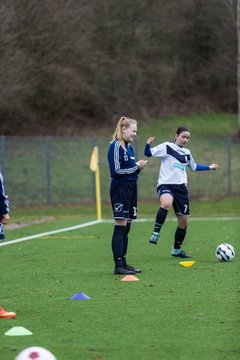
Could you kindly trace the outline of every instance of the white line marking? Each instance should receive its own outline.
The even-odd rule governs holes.
[[[190,216],[190,222],[193,221],[225,221],[225,220],[229,221],[240,220],[240,217],[205,217],[191,218]],[[171,218],[166,220],[173,221],[177,221],[177,219],[175,218]],[[155,222],[155,219],[154,220]]]
[[[105,219],[101,220],[96,220],[86,223],[70,227],[60,229],[42,233],[29,236],[5,242],[0,243],[0,247],[29,240],[46,236],[78,229],[90,226],[95,225],[99,223],[114,223],[113,219]],[[200,217],[198,218],[191,218],[191,221],[225,221],[240,220],[240,217],[209,217],[203,218],[205,217]],[[135,220],[137,222],[151,222],[155,221],[155,219],[147,218],[144,218]],[[169,218],[171,219],[167,219],[167,221],[176,221],[176,219],[174,218]]]
[[[240,220],[240,217],[205,217],[191,218],[190,216],[190,222],[193,221],[225,221],[225,220],[229,221]],[[133,222],[152,222],[156,220],[153,218],[143,218],[139,219],[133,220]],[[165,220],[168,221],[177,221],[177,219],[175,218],[169,218]],[[101,221],[104,222],[113,222],[113,220],[111,219],[105,219]]]
[[[65,232],[82,228],[90,226],[97,224],[101,222],[100,220],[95,220],[90,222],[74,226],[60,229],[42,233],[29,236],[1,243],[0,242],[0,246],[4,246],[29,240],[36,238],[38,238],[54,234]]]

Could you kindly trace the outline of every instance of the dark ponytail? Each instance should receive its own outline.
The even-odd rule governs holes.
[[[182,126],[178,128],[176,132],[177,135],[179,135],[183,132],[188,131],[186,132],[190,132],[190,129],[186,127]]]

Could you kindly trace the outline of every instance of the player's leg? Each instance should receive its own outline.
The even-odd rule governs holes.
[[[142,271],[128,264],[126,256],[127,256],[128,242],[128,237],[131,227],[132,220],[135,220],[137,217],[137,183],[134,184],[132,181],[131,188],[132,186],[132,190],[131,192],[132,194],[128,221],[126,227],[125,233],[123,239],[123,253],[122,258],[123,262],[123,266],[128,270],[134,271],[136,273],[141,273]]]
[[[124,235],[126,230],[127,220],[129,216],[129,210],[128,199],[126,198],[125,187],[120,185],[121,186],[111,186],[110,191],[110,196],[112,205],[114,221],[114,227],[112,237],[112,248],[113,258],[115,266],[114,270],[114,274],[134,274],[135,272],[125,269],[123,265],[123,246],[124,248],[123,241]]]
[[[176,257],[187,258],[191,258],[191,256],[185,253],[182,249],[182,245],[186,236],[188,223],[189,223],[189,215],[190,217],[189,205],[188,194],[186,190],[185,192],[185,187],[180,185],[179,188],[179,193],[178,190],[175,194],[174,202],[173,205],[176,216],[178,221],[178,225],[175,232],[174,244],[171,252],[172,256]]]
[[[127,258],[128,240],[128,235],[130,231],[131,227],[131,221],[128,221],[126,227],[126,228],[123,239],[123,251],[122,260],[124,268],[128,270],[133,271],[136,273],[141,273],[142,271],[141,269],[137,269],[129,264],[128,265]]]
[[[114,223],[114,227],[112,237],[112,250],[114,262],[115,264],[115,268],[118,268],[123,267],[122,257],[123,247],[123,239],[126,227],[127,220],[125,219],[115,219]]]
[[[155,222],[154,229],[149,242],[153,244],[157,244],[161,229],[167,217],[169,209],[171,208],[174,199],[172,193],[163,189],[159,189],[161,190],[157,193],[159,194],[160,207],[157,212]]]
[[[176,229],[174,241],[174,248],[177,249],[181,249],[183,242],[186,236],[188,223],[189,223],[189,216],[187,215],[179,215],[177,214],[178,225]]]
[[[191,255],[185,253],[181,248],[185,238],[186,237],[187,227],[189,220],[189,216],[185,215],[177,215],[178,223],[178,225],[175,234],[174,245],[172,249],[171,255],[175,257],[186,258],[191,258]]]
[[[123,238],[123,245],[122,258],[123,264],[126,268],[127,262],[126,258],[128,247],[128,235],[130,231],[131,227],[131,222],[129,219],[126,224],[126,226]]]

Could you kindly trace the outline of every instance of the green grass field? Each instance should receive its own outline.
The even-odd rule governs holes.
[[[196,262],[193,267],[185,268],[179,265],[180,260],[170,256],[176,224],[172,210],[162,231],[160,243],[156,246],[147,243],[153,227],[153,219],[159,204],[155,199],[155,185],[158,168],[149,165],[139,182],[140,192],[146,188],[148,197],[141,195],[138,210],[139,218],[148,220],[134,223],[131,231],[128,256],[129,263],[144,270],[137,282],[121,282],[122,276],[114,276],[111,250],[112,222],[105,222],[71,231],[52,234],[26,241],[0,246],[0,269],[1,273],[0,304],[10,311],[16,311],[17,319],[0,319],[0,360],[13,360],[18,352],[27,347],[35,345],[46,347],[55,354],[58,360],[190,360],[234,360],[240,358],[239,332],[239,295],[240,212],[239,185],[239,144],[232,144],[232,177],[229,183],[227,160],[226,139],[237,134],[237,118],[234,114],[209,114],[197,114],[186,117],[169,116],[161,119],[139,121],[139,137],[142,150],[146,138],[151,135],[167,140],[171,138],[179,125],[189,126],[192,134],[191,146],[200,162],[209,160],[203,158],[202,150],[221,165],[218,180],[210,174],[195,177],[192,182],[190,173],[190,186],[197,184],[196,196],[191,199],[191,219],[184,249],[191,254]],[[19,155],[15,158],[12,153],[13,146],[9,146],[9,156],[4,159],[8,169],[6,181],[6,189],[12,203],[10,224],[5,228],[8,241],[86,223],[96,218],[95,204],[87,203],[93,194],[80,204],[52,206],[23,207],[24,200],[39,197],[44,204],[45,188],[45,170],[40,161],[44,155],[39,144],[40,151],[34,164],[26,156],[32,153],[24,148],[24,158]],[[57,153],[57,161],[53,164],[54,172],[53,182],[62,196],[62,184],[68,184],[69,201],[80,201],[91,186],[92,175],[86,179],[82,174],[89,166],[85,145],[77,140],[70,148],[65,147],[65,142],[56,143],[50,150]],[[104,219],[110,219],[112,215],[109,200],[109,177],[106,165],[104,148],[106,141],[99,138],[101,161],[102,190],[102,210]],[[235,247],[236,257],[231,263],[219,263],[214,254],[217,245],[227,241]],[[31,331],[33,336],[4,336],[5,332],[15,326],[22,326]],[[76,292],[85,293],[91,300],[68,300]],[[75,159],[63,166],[63,154],[69,151]],[[110,138],[114,129],[109,128],[98,134]],[[76,157],[80,147],[85,149],[80,161]],[[18,185],[11,186],[10,179],[18,179]],[[216,140],[204,144],[210,136]],[[203,188],[209,191],[200,197]],[[29,180],[21,174],[31,174]],[[22,196],[18,203],[15,197]],[[222,197],[226,193],[230,197]],[[195,194],[192,188],[190,194]]]
[[[211,203],[205,207],[193,206],[193,214],[184,248],[191,253],[196,262],[193,267],[185,268],[179,265],[180,259],[171,258],[170,254],[176,223],[170,216],[163,229],[160,243],[156,246],[148,244],[148,240],[154,221],[137,222],[133,225],[130,238],[128,261],[132,264],[143,269],[143,273],[137,275],[139,282],[121,282],[122,276],[114,276],[111,249],[112,222],[105,222],[88,227],[0,247],[1,259],[0,265],[1,277],[0,297],[2,306],[9,310],[17,312],[17,319],[0,319],[1,330],[0,353],[0,360],[12,360],[21,349],[35,345],[46,347],[55,354],[58,360],[73,360],[77,359],[96,360],[109,360],[188,359],[234,360],[240,358],[239,333],[239,247],[240,221],[236,210],[226,211],[228,216],[234,215],[236,219],[194,219],[194,215],[210,214]],[[24,227],[6,229],[8,240],[91,221],[94,217],[86,205],[86,211],[80,215],[75,208],[68,208],[28,210],[12,210],[17,224]],[[230,242],[235,248],[237,256],[231,263],[219,263],[214,254],[216,246],[223,242]],[[31,331],[33,336],[5,336],[4,333],[14,326],[22,326]],[[76,292],[85,293],[91,300],[68,300]],[[30,222],[40,218],[44,215],[43,222],[22,226],[27,217]],[[211,205],[215,210],[214,216],[221,215],[222,204]]]

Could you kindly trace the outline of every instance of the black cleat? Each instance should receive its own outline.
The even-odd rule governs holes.
[[[140,273],[143,271],[141,269],[137,269],[130,265],[125,265],[124,268],[128,270],[133,271],[136,273]]]
[[[132,275],[136,273],[136,271],[134,270],[130,270],[122,266],[120,267],[115,268],[113,274],[116,275]]]
[[[171,254],[173,257],[186,258],[192,258],[192,256],[186,253],[181,249],[178,250],[174,249],[173,249],[171,253]]]

